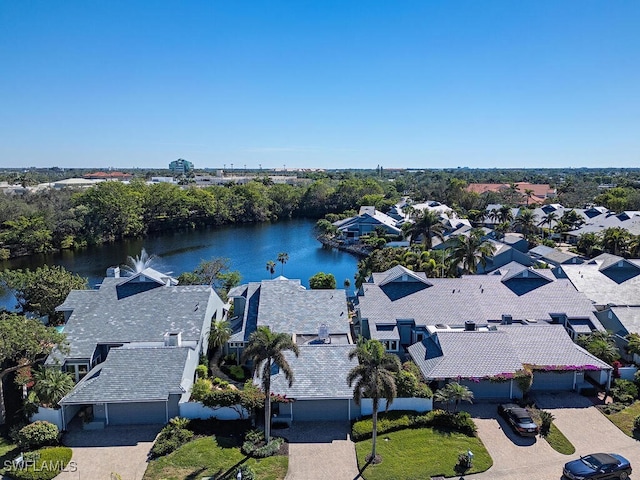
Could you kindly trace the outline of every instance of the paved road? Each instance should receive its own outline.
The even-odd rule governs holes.
[[[281,433],[277,431],[272,432],[277,435],[281,435],[289,440],[289,466],[285,480],[353,480],[359,476],[354,445],[349,436],[350,425],[346,422],[298,422],[291,427]]]
[[[103,430],[90,431],[74,430],[64,435],[63,443],[73,449],[72,462],[76,462],[74,468],[72,463],[66,471],[57,476],[55,480],[113,480],[112,473],[120,475],[122,480],[141,480],[147,467],[147,456],[153,444],[154,440],[162,426],[157,426],[109,427]]]
[[[491,404],[474,405],[467,409],[473,415],[478,427],[478,433],[494,461],[494,465],[485,473],[464,476],[464,480],[560,480],[563,464],[582,455],[597,452],[611,452],[620,453],[640,468],[640,443],[624,434],[593,406],[588,399],[574,394],[540,395],[537,400],[538,406],[551,412],[555,418],[554,422],[576,448],[576,453],[569,456],[562,455],[555,451],[542,439],[523,439],[515,435],[503,419],[497,417],[497,405]]]

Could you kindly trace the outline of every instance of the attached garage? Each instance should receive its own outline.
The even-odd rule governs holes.
[[[551,371],[547,372],[539,371],[535,371],[533,377],[533,383],[530,391],[569,391],[574,389],[574,372],[572,371],[555,372]]]
[[[167,423],[167,402],[137,402],[135,403],[115,403],[107,404],[107,416],[109,425],[125,425],[148,424],[162,424]]]
[[[352,399],[328,399],[326,400],[299,400],[292,403],[293,421],[347,421],[355,417],[355,409],[351,408]]]
[[[519,392],[514,384],[514,391],[511,392],[511,381],[501,382],[492,382],[488,380],[483,380],[479,382],[476,382],[465,380],[460,381],[460,383],[468,387],[473,392],[475,400],[488,399],[510,399],[512,392],[515,397],[519,394]]]

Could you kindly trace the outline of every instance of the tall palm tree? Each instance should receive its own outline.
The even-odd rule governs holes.
[[[529,203],[529,202],[534,193],[534,190],[530,189],[526,189],[524,190],[524,194],[526,197],[526,204],[528,207]]]
[[[550,212],[544,216],[538,225],[540,226],[545,224],[549,226],[548,227],[549,231],[551,231],[551,224],[558,219],[558,216],[556,212]]]
[[[529,239],[536,230],[536,222],[537,216],[533,210],[527,209],[521,209],[518,215],[515,219],[513,223],[520,231],[527,240]]]
[[[478,264],[480,264],[485,268],[487,258],[495,253],[495,246],[487,240],[483,239],[484,233],[482,229],[474,229],[470,231],[468,236],[462,235],[457,236],[451,251],[450,258],[452,269],[456,269],[458,265],[461,266],[463,273],[472,274],[476,273]]]
[[[513,215],[512,211],[510,207],[506,205],[504,205],[499,208],[498,213],[498,219],[500,223],[509,222],[513,221]]]
[[[218,320],[216,321],[212,321],[209,336],[209,349],[215,350],[224,346],[229,340],[232,334],[231,326],[229,322],[225,320]]]
[[[394,372],[400,371],[400,362],[397,356],[386,352],[382,342],[373,339],[367,340],[360,338],[356,347],[349,354],[349,359],[357,358],[359,362],[358,366],[353,367],[347,376],[347,380],[350,387],[355,383],[354,390],[354,402],[359,405],[363,397],[372,398],[372,451],[366,460],[377,464],[376,452],[377,438],[377,424],[379,403],[382,398],[386,399],[386,411],[397,394]]]
[[[270,274],[272,279],[276,269],[276,264],[273,260],[269,260],[266,264],[266,269]]]
[[[432,237],[434,236],[438,237],[441,241],[443,240],[444,226],[437,214],[433,211],[428,210],[424,210],[413,216],[413,221],[405,230],[405,234],[411,236],[411,240],[412,242],[422,234],[422,243],[425,249],[432,249]]]
[[[288,350],[292,351],[296,357],[299,355],[299,348],[293,340],[291,336],[285,333],[275,333],[265,326],[259,326],[250,336],[242,355],[243,361],[251,361],[254,375],[260,368],[260,376],[262,384],[262,388],[265,395],[265,441],[270,442],[271,422],[271,403],[270,398],[272,365],[277,365],[288,381],[290,386],[293,384],[294,378],[293,370],[285,358],[284,352]]]
[[[448,412],[450,403],[454,402],[454,412],[456,412],[458,406],[461,401],[472,403],[474,396],[473,392],[467,387],[456,382],[451,382],[435,392],[434,399],[441,402],[446,403]]]
[[[499,209],[495,208],[492,208],[489,212],[487,216],[489,219],[493,221],[493,223],[497,223],[499,221],[500,217],[499,213]]]
[[[280,252],[277,257],[277,261],[281,263],[281,275],[283,275],[284,268],[284,264],[289,260],[289,256],[288,253],[284,252]]]
[[[75,383],[73,377],[68,373],[56,368],[44,367],[36,371],[33,376],[34,382],[33,390],[37,396],[42,405],[51,407],[55,407],[62,398],[74,388]]]
[[[606,228],[602,233],[602,245],[604,250],[615,255],[623,255],[627,253],[630,236],[629,231],[621,227]]]

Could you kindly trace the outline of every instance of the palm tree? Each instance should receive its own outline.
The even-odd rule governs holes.
[[[604,230],[602,234],[602,245],[604,250],[615,255],[624,255],[628,249],[629,235],[630,237],[629,231],[621,227],[612,227]]]
[[[276,264],[274,261],[270,260],[266,262],[266,269],[270,274],[272,279],[276,269]]]
[[[628,342],[627,346],[627,350],[629,354],[636,355],[640,355],[640,336],[636,333],[630,333],[626,338]]]
[[[550,212],[543,217],[541,221],[538,225],[540,226],[547,223],[549,231],[551,231],[551,224],[558,219],[558,216],[556,212]]]
[[[281,269],[281,275],[283,275],[284,268],[284,264],[289,260],[289,256],[288,253],[284,252],[279,252],[276,260],[282,264]]]
[[[527,207],[529,205],[529,201],[533,195],[534,194],[534,190],[530,189],[526,189],[524,190],[524,194],[526,197],[526,203]]]
[[[260,369],[260,376],[262,384],[262,388],[265,395],[265,441],[270,442],[271,420],[271,403],[270,399],[271,387],[271,369],[274,364],[278,366],[291,386],[294,380],[294,375],[292,370],[284,355],[284,351],[291,350],[297,358],[299,354],[299,348],[293,340],[291,336],[285,333],[275,333],[265,326],[259,326],[250,336],[242,355],[243,361],[252,361],[253,375]]]
[[[489,219],[493,221],[493,223],[497,223],[499,221],[500,217],[499,213],[499,209],[493,208],[489,211],[489,212],[487,216]]]
[[[449,406],[452,401],[454,404],[454,412],[456,412],[458,406],[461,401],[472,403],[474,396],[473,392],[467,387],[456,382],[451,382],[435,392],[434,399],[441,402],[446,403],[447,412],[449,410]]]
[[[44,406],[55,408],[61,399],[74,388],[75,383],[73,377],[68,373],[56,368],[44,367],[34,372],[34,385],[33,390],[37,396],[40,402]]]
[[[513,214],[511,208],[508,206],[504,205],[499,208],[497,215],[498,215],[498,219],[500,223],[509,222],[513,221]]]
[[[432,237],[437,236],[441,241],[443,240],[444,226],[435,212],[428,210],[423,210],[422,212],[418,212],[413,218],[414,221],[405,228],[405,235],[411,235],[411,241],[413,241],[422,235],[422,242],[425,249],[432,249]]]
[[[211,326],[209,337],[209,349],[215,350],[224,346],[229,340],[232,334],[231,326],[229,322],[225,320],[219,320],[215,321],[212,321]]]
[[[351,369],[347,377],[347,381],[350,387],[355,383],[354,390],[354,402],[359,405],[363,397],[372,398],[372,451],[366,460],[376,464],[379,460],[376,456],[377,432],[377,424],[379,403],[382,398],[386,399],[386,411],[397,394],[394,372],[400,371],[400,362],[397,356],[387,353],[383,345],[380,341],[372,339],[367,340],[360,338],[356,347],[349,354],[349,360],[357,357],[359,364]]]
[[[521,209],[518,215],[514,220],[514,224],[520,231],[523,235],[525,239],[529,240],[532,235],[536,229],[536,221],[537,217],[533,210],[527,209]]]
[[[450,255],[453,270],[459,265],[461,266],[463,273],[472,274],[476,273],[478,264],[486,267],[487,258],[495,253],[495,246],[487,240],[483,239],[484,233],[482,229],[474,229],[470,231],[468,236],[462,235],[457,236]]]
[[[593,257],[594,250],[600,245],[600,240],[598,236],[593,232],[588,232],[579,236],[576,244],[577,250],[585,255],[589,258]]]

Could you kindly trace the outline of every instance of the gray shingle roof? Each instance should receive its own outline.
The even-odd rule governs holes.
[[[113,402],[138,402],[167,400],[170,393],[184,393],[181,388],[186,362],[190,355],[196,355],[191,348],[169,347],[159,347],[157,348],[117,348],[111,349],[105,361],[92,369],[82,381],[77,384],[73,391],[64,397],[60,404],[106,403]]]
[[[580,366],[591,365],[603,369],[611,369],[608,365],[592,355],[574,343],[561,325],[512,325],[500,326],[494,331],[443,331],[436,334],[439,350],[430,338],[409,347],[409,353],[420,368],[425,377],[431,379],[440,379],[460,377],[468,378],[472,377],[479,378],[505,373],[513,373],[527,364],[542,366]]]
[[[629,333],[635,333],[640,334],[640,307],[612,307],[611,310]]]
[[[583,293],[597,305],[615,305],[619,306],[630,305],[640,306],[640,274],[627,278],[623,274],[622,278],[616,276],[615,266],[621,257],[609,256],[600,256],[586,264],[576,265],[563,265],[562,270],[577,290]],[[632,276],[636,267],[640,264],[640,260],[632,259],[623,262],[623,271]],[[610,268],[602,268],[603,264]]]
[[[289,351],[285,352],[285,356],[293,371],[295,379],[291,388],[281,372],[272,376],[271,392],[279,394],[284,394],[288,397],[297,399],[330,398],[352,398],[354,389],[347,385],[347,376],[350,370],[358,364],[357,358],[349,360],[348,356],[350,351],[354,349],[356,345],[306,345],[300,347],[300,355],[296,358],[294,354]]]
[[[360,318],[368,319],[372,337],[379,339],[392,339],[384,332],[374,328],[376,324],[395,324],[397,319],[413,319],[416,325],[464,325],[465,321],[470,320],[481,323],[491,320],[501,320],[503,314],[511,314],[514,320],[524,320],[533,319],[541,321],[551,321],[551,314],[565,313],[569,318],[589,318],[597,329],[600,325],[594,314],[594,307],[587,297],[576,290],[568,279],[554,279],[551,271],[541,270],[536,272],[545,279],[527,278],[516,278],[503,282],[503,277],[515,265],[504,271],[500,269],[500,274],[465,276],[461,278],[428,278],[433,285],[419,290],[413,289],[410,282],[395,284],[396,290],[406,289],[406,294],[396,291],[390,296],[389,285],[381,288],[378,283],[388,276],[386,272],[373,274],[373,283],[364,283],[362,287],[364,294],[358,297]]]
[[[324,324],[328,327],[330,334],[348,334],[350,329],[345,291],[340,289],[326,290],[308,290],[301,286],[300,280],[291,280],[282,277],[272,280],[265,280],[259,283],[249,283],[246,293],[249,298],[245,311],[242,325],[238,325],[230,341],[246,341],[251,333],[259,326],[267,326],[274,332],[280,332],[294,334],[310,334],[317,333],[319,325]]]
[[[182,332],[182,341],[198,341],[202,331],[206,326],[205,319],[208,304],[216,298],[215,292],[208,286],[161,286],[120,298],[115,291],[123,279],[107,278],[98,290],[78,292],[73,290],[59,309],[64,310],[74,309],[65,327],[64,332],[70,345],[70,351],[66,358],[91,358],[97,343],[162,342],[165,332]]]

